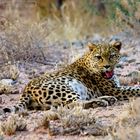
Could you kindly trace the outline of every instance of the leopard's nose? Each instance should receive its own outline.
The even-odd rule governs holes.
[[[105,65],[104,68],[108,69],[109,67],[110,69],[110,65]]]

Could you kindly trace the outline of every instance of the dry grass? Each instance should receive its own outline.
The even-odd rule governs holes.
[[[17,91],[16,87],[12,86],[16,83],[16,81],[19,77],[20,72],[19,71],[18,66],[15,65],[17,64],[11,65],[13,64],[5,64],[7,65],[2,65],[0,68],[1,68],[0,71],[0,94],[3,94],[16,93],[14,92],[18,93],[18,89]]]
[[[3,94],[7,94],[5,95],[13,93],[14,89],[11,85],[3,83],[3,81],[0,81],[0,95]]]
[[[70,126],[77,128],[77,127],[81,127],[85,125],[85,124],[90,125],[91,123],[95,123],[95,118],[93,116],[95,115],[91,114],[91,111],[89,110],[83,110],[83,108],[79,106],[80,107],[74,107],[73,109],[69,110],[66,108],[62,108],[58,109],[58,112],[60,116],[60,119],[62,123],[63,127],[72,127]]]
[[[58,41],[60,42],[66,40],[69,42],[75,41],[78,39],[82,39],[93,34],[93,33],[97,32],[99,28],[101,32],[104,28],[104,33],[107,25],[106,20],[97,16],[94,16],[87,12],[85,12],[84,5],[83,1],[82,3],[78,1],[67,1],[62,8],[62,16],[59,20],[59,18],[47,18],[46,20],[40,21],[34,21],[33,23],[32,19],[28,20],[25,20],[25,18],[19,16],[19,9],[15,10],[16,6],[15,8],[11,8],[8,6],[11,9],[8,9],[2,19],[2,25],[3,27],[1,29],[2,31],[0,35],[0,46],[2,47],[0,53],[1,58],[3,63],[10,61],[13,63],[18,60],[23,60],[28,62],[31,61],[45,61],[46,59],[46,54],[49,44],[52,44]],[[14,13],[14,17],[8,14],[13,13]],[[11,5],[14,6],[14,3]],[[98,24],[98,23],[102,23],[103,24]],[[25,12],[24,10],[23,13]]]
[[[56,120],[60,118],[59,117],[57,113],[53,111],[49,110],[50,111],[46,111],[40,119],[38,120],[37,125],[39,127],[43,127],[46,128],[44,129],[49,128],[50,124],[51,119],[52,120]]]
[[[43,59],[45,59],[43,54],[43,50],[45,47],[45,43],[44,39],[47,35],[47,31],[46,33],[45,30],[43,30],[41,23],[37,24],[38,23],[31,23],[18,20],[19,21],[15,21],[14,25],[12,24],[4,31],[0,35],[0,40],[1,38],[0,44],[2,47],[1,51],[0,51],[2,58],[3,62],[11,61],[13,65],[13,63],[18,60],[18,61],[22,60],[27,61],[34,61],[38,58]]]
[[[8,64],[1,66],[0,73],[0,79],[8,79],[17,80],[18,78],[20,73],[18,68],[17,64],[13,64],[13,65],[9,63],[10,64]]]
[[[50,111],[46,111],[44,114],[38,121],[37,129],[41,128],[42,127],[46,129],[47,128],[49,135],[86,135],[103,135],[107,134],[107,130],[98,124],[96,124],[95,114],[93,112],[92,114],[92,109],[90,110],[83,110],[82,107],[78,107],[78,106],[72,109],[68,109],[63,107],[61,109],[61,107],[57,110]]]
[[[37,121],[33,119],[32,113],[30,114],[30,119],[31,123],[37,123],[36,127],[33,130],[34,134],[46,135],[53,138],[53,136],[70,136],[75,137],[77,138],[82,136],[86,136],[85,140],[86,139],[96,139],[101,140],[99,139],[112,140],[117,140],[121,139],[126,140],[131,140],[138,139],[139,137],[139,131],[140,117],[139,106],[140,106],[139,102],[139,98],[136,100],[132,101],[128,104],[125,104],[122,109],[123,110],[121,114],[116,116],[114,119],[108,114],[105,115],[112,120],[109,121],[114,121],[114,125],[110,125],[108,124],[104,125],[101,118],[105,118],[102,116],[98,116],[97,109],[95,112],[93,109],[85,110],[78,106],[71,109],[64,108],[60,108],[57,110],[53,110],[42,112],[41,111],[40,117],[37,117]],[[21,130],[18,129],[21,124],[22,121],[20,121],[20,124],[18,123],[20,119],[21,118],[15,119],[15,115],[11,120],[10,116],[7,121],[3,122],[1,126],[1,134],[10,135],[12,135],[16,133],[16,131]],[[98,110],[102,111],[106,108],[101,108]],[[26,124],[23,120],[24,123],[23,126]],[[27,119],[26,117],[29,117],[29,116],[24,117]],[[21,127],[19,128],[23,128],[25,127]],[[116,107],[111,107],[114,108]],[[106,112],[107,114],[107,109]]]
[[[106,126],[101,123],[99,123],[100,117],[99,119],[96,115],[96,110],[94,113],[93,109],[85,110],[78,106],[73,108],[74,109],[61,108],[61,107],[57,110],[50,111],[46,111],[39,121],[42,123],[38,123],[38,128],[43,127],[48,130],[47,132],[50,136],[57,135],[64,135],[62,136],[69,135],[73,135],[88,136],[88,139],[92,138],[93,139],[117,140],[121,139],[126,140],[131,140],[138,139],[140,134],[139,134],[140,114],[139,108],[140,106],[140,102],[139,104],[140,99],[139,98],[137,99],[132,101],[131,100],[129,104],[124,105],[122,109],[123,110],[121,114],[114,119],[114,125],[108,126]],[[96,136],[101,136],[97,138]]]
[[[140,119],[140,113],[139,109],[140,105],[140,100],[138,97],[138,99],[131,101],[129,105],[125,106],[124,107],[124,111],[119,115],[117,119],[117,123],[108,131],[111,138],[115,140],[121,139],[126,140],[131,140],[138,139],[140,135],[138,129],[139,131]]]
[[[61,18],[53,16],[54,18],[48,17],[44,20],[33,20],[33,18],[24,20],[29,16],[25,14],[24,7],[20,12],[19,8],[27,4],[23,2],[20,3],[16,1],[12,1],[11,8],[9,3],[7,8],[2,16],[0,25],[2,26],[0,36],[0,44],[1,48],[0,53],[0,60],[1,58],[3,63],[10,61],[13,63],[18,60],[23,60],[29,62],[29,61],[36,62],[42,62],[46,61],[46,57],[48,48],[50,44],[54,44],[56,42],[61,42],[66,40],[71,48],[71,42],[84,39],[92,36],[97,33],[106,37],[111,35],[109,33],[114,34],[121,31],[124,25],[125,27],[125,23],[123,23],[122,11],[118,11],[118,9],[114,12],[121,26],[116,26],[113,21],[107,20],[110,18],[104,18],[95,14],[91,13],[86,1],[70,0],[72,1],[66,1],[61,8]],[[126,2],[122,2],[121,5],[128,9],[129,9],[128,1]],[[138,17],[137,10],[139,9],[139,5],[137,5],[137,9],[135,12],[135,19],[139,18]],[[27,8],[27,12],[34,9],[30,8]],[[34,15],[38,14],[33,11]],[[93,3],[91,6],[95,6]],[[21,18],[20,15],[24,15]],[[133,30],[137,32],[137,29]],[[133,22],[133,17],[132,20]],[[135,24],[137,23],[132,23]],[[139,28],[139,23],[138,26]]]
[[[26,121],[22,118],[16,115],[11,115],[13,116],[9,116],[8,119],[3,122],[1,122],[0,127],[0,134],[3,135],[9,135],[7,136],[13,135],[17,132],[15,131],[25,131],[26,129]]]
[[[140,3],[137,1],[122,0],[119,4],[119,5],[116,9],[116,13],[115,13],[118,18],[118,24],[120,24],[120,27],[124,28],[124,26],[127,30],[127,28],[131,30],[135,35],[139,35],[140,33],[138,29],[139,29],[140,23],[139,24],[140,15],[139,11]],[[122,25],[119,23],[123,23]]]

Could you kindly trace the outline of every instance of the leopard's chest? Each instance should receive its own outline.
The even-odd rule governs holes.
[[[95,92],[94,89],[88,88],[85,84],[80,81],[76,79],[72,79],[70,80],[66,80],[66,84],[69,85],[69,86],[75,93],[79,95],[80,100],[88,100],[95,97],[96,90]]]

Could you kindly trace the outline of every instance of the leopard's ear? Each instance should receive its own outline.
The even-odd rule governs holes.
[[[111,45],[118,49],[119,52],[120,50],[122,45],[121,41],[117,40],[111,40],[110,43]]]
[[[88,41],[88,45],[87,45],[90,51],[92,51],[96,48],[97,48],[96,44],[89,42]]]

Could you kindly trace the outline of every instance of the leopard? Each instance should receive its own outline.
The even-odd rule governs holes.
[[[127,100],[131,98],[140,97],[140,86],[124,86],[120,85],[119,79],[114,72],[115,68],[118,63],[120,59],[121,55],[120,51],[122,47],[122,42],[119,40],[111,40],[109,41],[105,41],[96,43],[92,42],[87,43],[88,51],[81,57],[74,62],[59,70],[54,71],[49,73],[47,72],[44,74],[31,80],[25,87],[17,104],[13,106],[3,108],[3,112],[21,112],[25,110],[49,110],[54,107],[54,108],[63,107],[67,106],[68,107],[73,104],[82,106],[83,109],[86,109],[100,107],[106,107],[112,105],[118,101]]]

